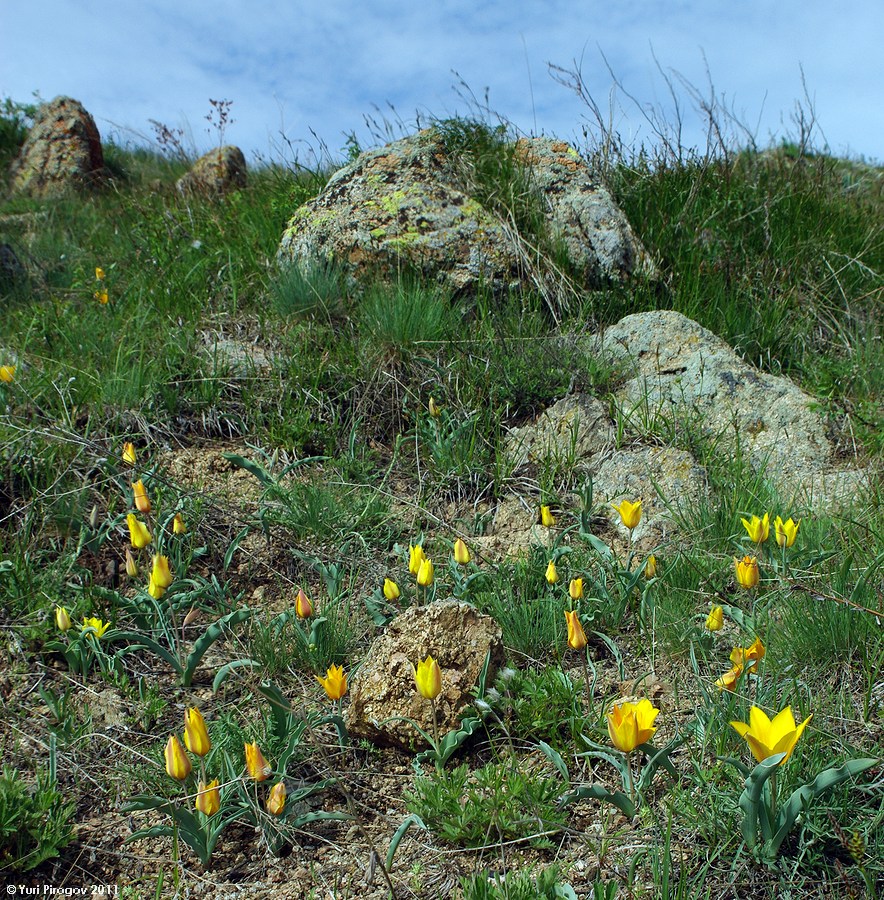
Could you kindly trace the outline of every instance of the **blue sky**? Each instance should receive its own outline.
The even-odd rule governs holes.
[[[297,2],[226,0],[0,0],[0,95],[27,102],[36,89],[45,100],[63,93],[81,100],[95,118],[102,135],[123,142],[153,137],[150,119],[186,130],[193,149],[207,150],[218,141],[206,120],[210,99],[231,99],[233,123],[225,136],[252,157],[307,160],[322,143],[337,156],[352,131],[364,147],[373,143],[364,116],[393,119],[392,106],[407,130],[417,118],[469,113],[469,105],[455,90],[461,81],[482,101],[487,87],[491,108],[526,133],[543,133],[583,143],[583,128],[599,133],[588,106],[550,76],[549,63],[571,70],[579,60],[585,84],[605,116],[628,144],[655,143],[654,131],[641,110],[656,104],[670,124],[676,122],[667,81],[676,88],[682,111],[682,144],[704,148],[706,131],[686,84],[709,96],[709,75],[718,95],[763,146],[798,131],[790,118],[803,95],[802,68],[819,126],[813,144],[841,155],[884,161],[884,5],[878,0],[780,0],[776,2],[689,0],[599,2],[442,0],[421,4],[399,0]]]

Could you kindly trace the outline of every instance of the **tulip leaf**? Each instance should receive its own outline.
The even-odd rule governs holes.
[[[410,827],[414,825],[426,831],[429,830],[418,814],[412,813],[404,819],[391,840],[385,861],[387,870],[390,871],[396,851],[402,839]]]
[[[180,660],[168,648],[164,647],[152,638],[139,632],[130,632],[122,631],[115,634],[115,640],[124,640],[134,642],[126,650],[133,651],[140,649],[146,649],[165,661],[177,673],[181,675],[183,670]]]
[[[669,743],[659,750],[648,741],[637,748],[646,754],[649,758],[642,769],[641,774],[636,785],[636,789],[639,795],[643,795],[650,786],[658,768],[662,766],[675,780],[679,777],[669,757],[671,753],[687,741],[687,735],[674,737]]]
[[[227,571],[232,561],[234,554],[238,549],[240,544],[251,531],[253,526],[247,525],[235,536],[229,545],[224,555],[223,562],[223,571]]]
[[[776,817],[776,831],[766,843],[764,848],[767,856],[771,858],[775,857],[783,840],[791,829],[805,804],[814,799],[838,784],[878,764],[881,760],[874,758],[857,758],[846,762],[840,766],[829,768],[819,773],[813,781],[798,788],[781,807]]]
[[[541,751],[553,764],[563,779],[566,788],[570,787],[570,779],[567,767],[561,755],[554,749],[544,741],[539,741],[538,746]]]
[[[770,839],[770,820],[766,804],[763,800],[762,795],[765,783],[777,770],[780,763],[785,757],[784,752],[771,756],[756,765],[745,781],[745,786],[739,800],[739,805],[744,814],[741,828],[746,845],[750,848],[756,847],[760,820],[764,840]]]
[[[610,650],[618,666],[618,674],[621,681],[625,679],[625,668],[622,655],[617,645],[612,638],[601,632],[597,631],[591,632],[602,641]]]
[[[201,637],[194,643],[193,648],[187,658],[187,663],[182,673],[182,687],[189,687],[196,669],[199,663],[212,644],[222,637],[227,627],[241,623],[251,617],[252,611],[247,608],[241,608],[227,614],[209,626]]]
[[[289,702],[275,683],[268,681],[263,681],[259,686],[259,690],[270,701],[271,715],[273,719],[274,731],[275,736],[281,741],[285,740],[290,729],[293,718],[291,706]]]
[[[235,465],[246,470],[255,477],[265,486],[272,486],[276,484],[276,480],[260,464],[234,453],[224,452],[223,457]]]
[[[234,669],[242,667],[258,668],[262,665],[254,660],[246,658],[241,658],[229,662],[219,668],[213,681],[212,688],[213,693],[217,692],[227,677]]]
[[[635,807],[631,800],[624,792],[618,791],[613,792],[601,785],[582,785],[568,792],[560,798],[559,803],[563,807],[582,799],[594,799],[610,803],[620,810],[628,818],[632,819],[636,813]]]

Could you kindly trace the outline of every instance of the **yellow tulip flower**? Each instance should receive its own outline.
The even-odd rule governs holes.
[[[188,750],[201,757],[206,755],[211,750],[211,743],[203,717],[195,706],[185,711],[185,727],[184,740]]]
[[[567,611],[566,609],[565,613],[568,635],[567,640],[569,647],[575,650],[582,650],[587,644],[587,639],[582,625],[579,619],[577,611]]]
[[[63,632],[68,631],[72,626],[72,622],[68,610],[64,607],[56,606],[55,613],[55,617],[57,628]]]
[[[146,514],[150,513],[151,509],[151,503],[149,498],[143,480],[139,480],[131,484],[133,492],[134,503],[139,512]]]
[[[100,304],[105,305],[109,302],[109,294],[107,288],[101,288],[103,289],[94,292],[94,297]]]
[[[800,523],[800,519],[797,523],[790,517],[787,521],[783,522],[782,518],[778,515],[775,520],[775,535],[777,544],[781,547],[789,548],[794,544]]]
[[[178,535],[186,533],[186,526],[182,514],[179,512],[175,514],[173,521],[173,533]]]
[[[190,773],[192,768],[190,760],[176,735],[169,736],[164,752],[166,773],[171,777],[180,781],[184,781]]]
[[[315,676],[317,680],[323,687],[329,699],[335,701],[339,700],[346,694],[347,688],[347,679],[342,666],[332,665],[327,670],[326,677]]]
[[[394,601],[400,597],[401,593],[399,588],[396,582],[388,578],[385,578],[383,586],[383,593],[385,598],[389,601]]]
[[[584,581],[582,577],[577,577],[579,578],[572,579],[569,584],[569,595],[571,599],[576,601],[580,599],[584,596]]]
[[[287,792],[284,783],[280,780],[270,791],[266,803],[266,808],[268,813],[275,816],[281,814],[285,806]]]
[[[556,566],[553,560],[550,560],[545,573],[545,577],[548,583],[552,585],[558,582],[559,578]]]
[[[166,592],[166,588],[162,585],[157,583],[151,574],[149,581],[147,590],[149,594],[153,599],[158,600],[162,599],[162,598]]]
[[[417,583],[424,587],[428,587],[433,584],[434,576],[434,567],[432,562],[429,558],[424,558],[421,563],[417,575]]]
[[[650,740],[657,729],[653,724],[659,712],[648,699],[644,698],[635,703],[625,702],[614,707],[607,715],[607,724],[610,738],[615,747],[625,753],[630,753],[638,746]]]
[[[720,678],[716,680],[715,685],[719,690],[725,690],[734,692],[739,679],[743,671],[742,666],[736,666],[724,674]]]
[[[754,706],[750,708],[749,724],[731,720],[730,725],[746,740],[756,760],[760,762],[775,754],[785,753],[784,757],[778,765],[783,765],[790,757],[796,744],[813,715],[809,716],[797,727],[789,705],[776,715],[772,721],[768,717],[760,708]]]
[[[642,511],[642,501],[640,499],[634,502],[623,500],[619,505],[611,503],[612,507],[617,510],[625,527],[631,530],[635,528],[640,522]]]
[[[757,559],[756,557],[751,557],[746,555],[741,560],[734,557],[735,571],[738,584],[745,589],[752,589],[758,585],[760,578],[760,574]]]
[[[650,580],[656,576],[657,570],[657,562],[655,557],[652,553],[648,558],[645,565],[644,574],[645,578]]]
[[[422,545],[418,544],[410,546],[409,551],[409,571],[411,574],[416,576],[424,559]]]
[[[123,446],[122,457],[123,461],[129,465],[135,466],[137,459],[136,450],[134,444],[130,442],[125,442]]]
[[[760,639],[757,636],[752,645],[747,648],[734,648],[730,656],[731,661],[735,667],[745,668],[748,673],[753,673],[756,671],[758,662],[766,656],[766,649]]]
[[[256,742],[253,743],[244,745],[247,771],[250,778],[257,782],[261,782],[267,779],[273,771],[264,757]]]
[[[556,520],[551,511],[550,506],[546,505],[542,505],[540,509],[540,514],[541,524],[548,528],[555,526]]]
[[[83,621],[83,629],[90,628],[93,630],[93,635],[96,639],[100,639],[110,627],[110,622],[104,623],[100,618],[94,617],[85,617]]]
[[[200,781],[195,803],[195,808],[207,816],[211,816],[217,813],[220,808],[220,793],[218,787],[219,781],[215,779],[207,784]]]
[[[760,544],[766,541],[769,536],[769,513],[765,513],[762,519],[755,515],[752,515],[750,521],[745,518],[741,519],[742,523],[746,530],[750,539],[753,543]]]
[[[724,615],[722,607],[719,605],[715,605],[710,611],[707,617],[705,624],[706,629],[713,632],[722,629],[724,622]]]
[[[100,267],[95,267],[95,276],[96,280],[101,281],[105,280],[105,271]]]
[[[12,383],[15,377],[16,366],[12,365],[4,365],[0,367],[0,382],[9,384]]]
[[[453,551],[453,555],[456,562],[461,565],[464,565],[469,563],[471,559],[471,555],[468,548],[462,539],[458,538],[454,544]]]
[[[419,662],[414,672],[415,681],[418,692],[426,699],[435,700],[441,692],[441,671],[439,665],[433,657],[428,655],[426,659]]]
[[[151,580],[158,586],[164,589],[168,588],[173,582],[174,578],[171,572],[168,557],[164,555],[156,554],[153,557],[153,566],[151,576]]]

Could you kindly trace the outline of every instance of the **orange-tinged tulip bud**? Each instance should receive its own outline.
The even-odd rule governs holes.
[[[264,757],[256,742],[244,745],[245,749],[246,766],[249,777],[257,782],[261,782],[267,779],[273,771]]]
[[[705,624],[706,629],[713,632],[722,629],[724,622],[724,614],[721,606],[715,605],[710,611],[707,617]]]
[[[153,557],[153,565],[151,579],[159,586],[165,589],[169,587],[173,582],[173,576],[170,569],[168,556],[156,554]]]
[[[781,547],[791,547],[795,541],[800,523],[800,519],[797,523],[790,517],[787,521],[783,522],[782,518],[778,515],[775,520],[775,534],[777,544]]]
[[[190,760],[176,735],[169,736],[164,752],[166,772],[171,777],[182,782],[190,774],[192,767]]]
[[[142,480],[138,480],[132,484],[134,503],[139,512],[143,514],[151,513],[151,503]]]
[[[758,585],[760,578],[760,574],[757,559],[756,557],[751,557],[747,555],[741,559],[734,558],[736,578],[739,585],[746,589],[752,589]]]
[[[644,571],[645,578],[650,579],[655,577],[657,572],[657,562],[655,557],[652,553],[647,559]]]
[[[134,578],[138,576],[139,572],[138,566],[130,548],[127,547],[125,553],[125,568],[127,576]]]
[[[587,639],[581,623],[580,623],[577,611],[565,611],[568,635],[567,640],[569,647],[575,650],[582,650],[587,644]]]
[[[187,627],[197,620],[200,614],[200,610],[196,607],[192,607],[188,612],[185,617],[183,621],[183,627]]]
[[[421,563],[420,567],[417,574],[417,583],[424,587],[428,587],[433,584],[434,576],[434,567],[432,562],[429,558],[424,558]]]
[[[550,506],[546,505],[542,505],[540,509],[540,519],[543,526],[548,528],[555,526],[556,520],[551,511]]]
[[[552,585],[558,582],[559,578],[556,566],[553,560],[550,560],[545,573],[545,577],[548,583]]]
[[[173,521],[173,533],[178,535],[186,533],[186,526],[182,514],[179,512],[175,514]]]
[[[95,276],[96,280],[101,281],[105,280],[105,271],[100,267],[95,267]]]
[[[72,622],[68,610],[64,607],[56,606],[55,613],[55,617],[57,628],[63,632],[68,631],[72,626]]]
[[[469,563],[471,559],[471,555],[468,548],[462,539],[458,538],[454,544],[453,551],[453,555],[456,562],[461,565],[464,565]]]
[[[166,588],[156,582],[151,574],[148,585],[147,591],[152,598],[159,601],[164,595],[166,591]]]
[[[441,692],[441,671],[435,659],[428,655],[426,659],[419,662],[414,672],[415,681],[418,692],[426,699],[435,700]]]
[[[125,463],[134,466],[137,460],[136,450],[134,444],[130,442],[125,442],[123,446],[122,458]]]
[[[569,588],[569,595],[574,601],[581,599],[584,595],[584,581],[581,576],[570,581]]]
[[[762,519],[756,515],[752,515],[750,520],[741,519],[743,525],[750,539],[753,543],[760,544],[766,541],[769,536],[769,513],[765,513]]]
[[[206,755],[211,750],[211,743],[204,720],[199,710],[194,707],[185,711],[185,727],[184,740],[188,750],[201,757]]]
[[[400,590],[396,582],[388,578],[385,578],[383,586],[383,593],[385,598],[389,601],[394,601],[400,597]]]
[[[625,527],[631,530],[635,528],[640,522],[642,511],[642,501],[640,499],[634,502],[623,500],[619,505],[611,504],[615,510],[617,510]]]
[[[287,792],[284,783],[281,781],[274,785],[269,794],[266,803],[266,808],[268,813],[275,816],[281,814],[285,806]]]
[[[409,551],[409,571],[411,574],[416,576],[424,559],[422,545],[419,544],[410,546]]]
[[[16,366],[12,365],[4,365],[0,367],[0,382],[9,384],[13,382],[15,377]]]
[[[207,816],[211,816],[218,812],[220,808],[220,794],[218,786],[218,780],[214,779],[206,785],[200,780],[195,803],[195,808],[200,812]]]
[[[725,690],[734,692],[739,679],[743,671],[742,666],[736,666],[724,674],[720,678],[716,680],[715,685],[719,690]]]
[[[302,588],[300,588],[296,597],[295,610],[299,619],[306,619],[312,617],[314,610],[310,600]]]
[[[100,639],[110,627],[110,622],[105,623],[100,618],[94,617],[84,617],[83,624],[83,629],[92,629],[92,634],[96,639]]]
[[[315,676],[317,680],[323,687],[330,700],[336,701],[340,699],[346,694],[347,688],[347,679],[342,666],[331,665],[328,669],[325,678],[319,676]]]
[[[753,706],[750,710],[749,723],[731,721],[731,725],[747,742],[754,756],[759,763],[776,754],[786,753],[778,765],[783,765],[790,757],[813,713],[797,727],[790,706],[785,707],[772,721],[759,707]]]
[[[648,699],[644,698],[635,703],[625,702],[614,707],[607,715],[607,722],[609,735],[615,747],[625,753],[630,753],[638,746],[649,741],[657,729],[653,724],[659,712]]]

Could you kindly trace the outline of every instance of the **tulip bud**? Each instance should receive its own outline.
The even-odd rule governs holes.
[[[90,527],[93,531],[97,528],[99,521],[99,511],[97,505],[94,505],[90,513],[89,522]]]
[[[751,557],[747,555],[740,560],[734,558],[736,578],[739,585],[744,588],[751,589],[758,585],[760,578],[758,563],[756,557]]]
[[[657,562],[655,557],[652,553],[647,559],[644,571],[644,575],[646,579],[651,579],[655,577],[657,572]]]
[[[173,533],[178,535],[186,533],[186,526],[183,519],[182,514],[179,512],[175,514],[173,521]]]
[[[220,793],[218,787],[219,781],[216,778],[207,785],[200,781],[195,803],[195,808],[200,812],[207,816],[211,816],[218,812],[220,808]]]
[[[132,484],[134,503],[139,512],[146,514],[150,513],[151,509],[151,503],[142,480],[140,479]]]
[[[579,620],[578,614],[576,610],[573,611],[565,611],[565,615],[567,623],[568,635],[567,639],[569,647],[576,650],[582,650],[587,644],[587,639],[582,625]]]
[[[68,631],[72,626],[72,622],[66,607],[56,606],[55,613],[55,617],[57,628],[63,632]]]
[[[135,447],[133,443],[129,442],[125,442],[123,446],[122,457],[123,461],[129,465],[135,466],[137,460]]]
[[[16,366],[12,365],[4,365],[0,367],[0,382],[9,384],[13,382],[16,370]]]
[[[153,565],[151,579],[156,585],[165,589],[172,585],[174,579],[170,569],[168,556],[156,554],[153,557]]]
[[[797,523],[790,517],[787,521],[783,522],[782,518],[778,515],[775,520],[775,535],[778,546],[789,548],[794,544],[800,523],[800,519]]]
[[[389,578],[385,578],[383,586],[383,593],[385,598],[389,601],[394,601],[400,597],[400,590],[397,584]]]
[[[428,587],[433,584],[434,576],[434,566],[431,560],[427,558],[424,558],[421,563],[420,567],[417,574],[417,583],[424,587]]]
[[[550,560],[545,573],[545,578],[550,585],[557,583],[559,579],[557,569],[553,560]]]
[[[436,403],[432,395],[429,400],[428,406],[428,410],[431,417],[437,418],[441,415],[441,411],[439,407]]]
[[[105,271],[100,267],[95,267],[95,276],[96,280],[101,281],[105,280]]]
[[[199,616],[200,612],[197,607],[192,607],[188,612],[185,617],[182,624],[184,628],[193,623]]]
[[[422,545],[419,544],[410,546],[409,551],[409,571],[411,574],[416,576],[419,570],[421,562],[423,561],[424,557]]]
[[[263,755],[256,742],[244,745],[245,750],[246,764],[248,775],[257,782],[261,782],[269,778],[272,770]]]
[[[193,707],[185,711],[185,729],[184,740],[188,750],[201,757],[206,755],[211,748],[211,743],[203,717],[197,708]]]
[[[414,672],[415,681],[418,692],[426,699],[435,700],[441,692],[441,671],[436,661],[429,654],[426,659],[419,662]]]
[[[125,555],[125,570],[128,577],[133,578],[137,577],[139,573],[138,567],[130,548],[126,548]]]
[[[296,599],[295,607],[296,615],[301,619],[305,619],[310,618],[313,614],[314,610],[311,602],[303,589],[299,589]]]
[[[178,739],[175,735],[170,735],[164,751],[166,772],[171,777],[177,780],[181,781],[185,780],[190,773],[192,768],[190,760]]]
[[[155,581],[152,574],[149,580],[147,591],[153,599],[158,600],[162,599],[166,591],[165,587]]]
[[[152,539],[150,533],[145,525],[138,519],[134,513],[129,513],[127,516],[127,523],[130,534],[130,542],[135,549],[142,549],[148,545]]]
[[[284,783],[281,781],[274,785],[269,794],[266,803],[266,808],[268,813],[275,816],[281,814],[285,806],[286,798],[286,789]]]
[[[578,600],[582,598],[584,594],[584,582],[582,577],[572,579],[569,585],[569,595],[572,600]]]
[[[706,629],[710,631],[718,631],[723,627],[724,619],[724,615],[722,607],[717,605],[712,608],[707,617],[705,625]]]
[[[540,512],[541,524],[548,528],[554,526],[557,521],[551,512],[550,506],[546,505],[541,505]]]
[[[465,543],[462,539],[458,538],[454,544],[453,553],[454,558],[457,563],[463,565],[470,563],[471,557],[470,553]]]

